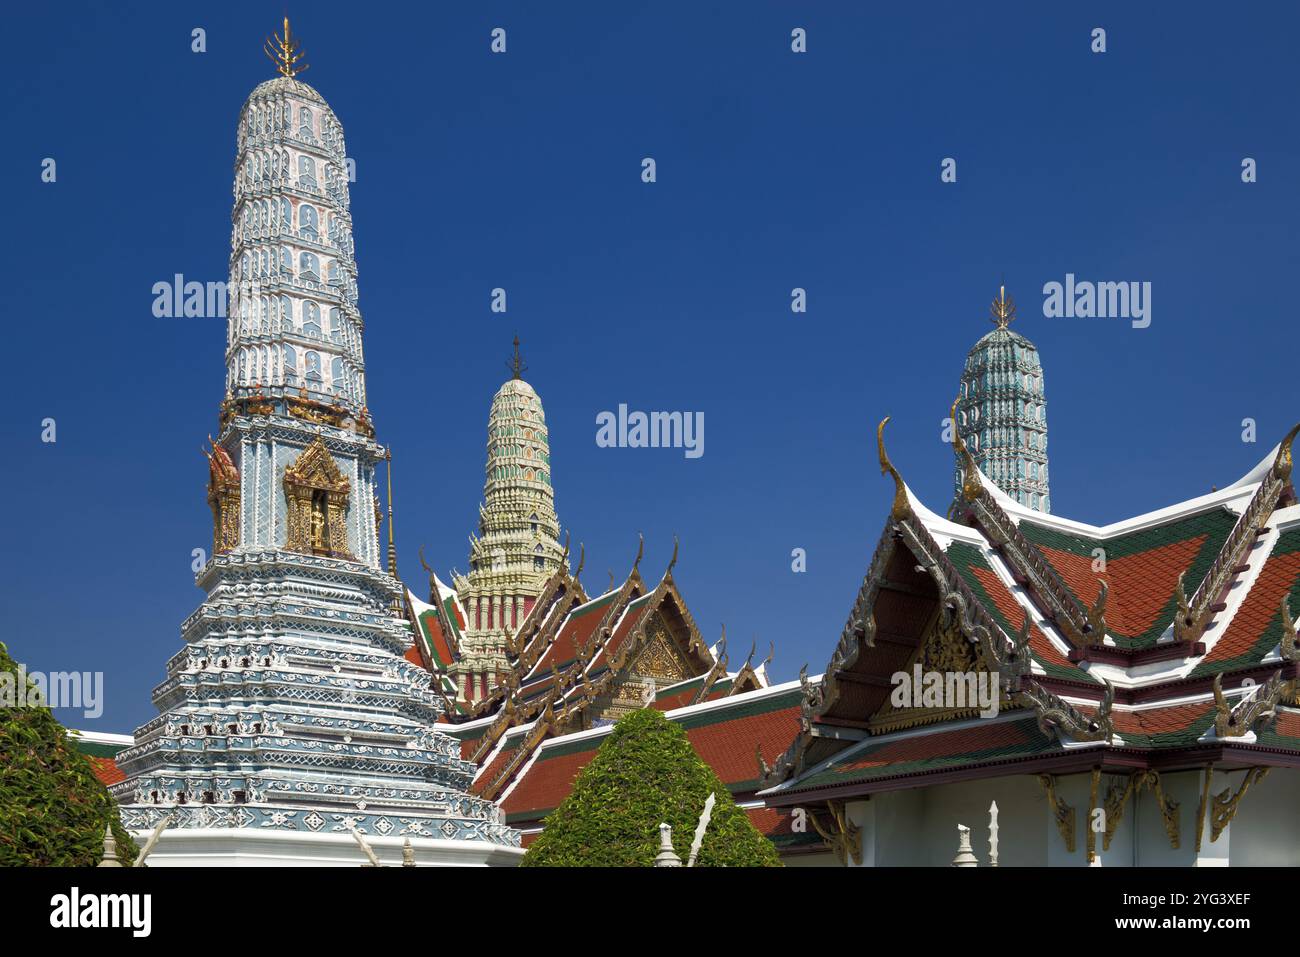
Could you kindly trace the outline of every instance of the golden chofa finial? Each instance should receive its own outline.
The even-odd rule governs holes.
[[[956,457],[959,461],[962,472],[962,495],[968,501],[972,501],[979,496],[982,487],[978,473],[978,466],[961,436],[958,421],[958,405],[959,399],[955,399],[950,410],[952,434],[952,443]]]
[[[276,65],[278,72],[283,76],[292,78],[310,67],[307,63],[298,64],[304,54],[300,44],[291,37],[289,21],[287,15],[283,21],[283,36],[273,34],[265,40],[264,52]]]
[[[1293,465],[1292,446],[1295,439],[1300,430],[1300,424],[1296,424],[1288,433],[1280,444],[1274,464],[1274,471],[1278,478],[1285,480],[1290,478]]]
[[[1005,328],[1015,317],[1015,301],[1006,295],[1004,284],[1000,288],[999,297],[993,301],[991,307],[992,321],[1000,328]]]
[[[900,521],[912,514],[905,484],[897,470],[889,460],[884,444],[883,435],[886,424],[891,420],[887,415],[880,423],[877,430],[878,452],[882,475],[888,475],[892,477],[895,484],[895,493],[890,516],[896,521]]]

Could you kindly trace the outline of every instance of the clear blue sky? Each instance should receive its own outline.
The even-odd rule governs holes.
[[[890,452],[910,484],[937,511],[949,502],[952,459],[939,434],[967,350],[987,328],[988,303],[1003,276],[1045,364],[1054,511],[1103,523],[1205,492],[1242,475],[1300,415],[1294,392],[1300,64],[1293,4],[964,4],[736,3],[715,4],[429,3],[398,13],[377,4],[311,2],[288,8],[313,66],[305,76],[338,112],[358,168],[352,196],[371,408],[381,440],[394,447],[400,571],[420,590],[419,543],[442,571],[464,566],[482,489],[487,410],[517,331],[548,416],[559,519],[586,547],[590,586],[627,572],[644,531],[647,575],[658,576],[680,534],[679,585],[708,638],[726,621],[734,656],[775,639],[777,678],[825,666],[886,517],[891,488],[875,467],[874,424],[891,413]],[[273,73],[259,48],[283,11],[280,3],[209,4],[26,4],[7,9],[0,68],[5,83],[3,181],[6,367],[2,641],[32,669],[104,671],[107,701],[97,729],[129,731],[156,713],[148,697],[179,645],[179,624],[202,600],[190,570],[191,549],[211,545],[203,443],[222,399],[225,321],[153,318],[151,285],[171,278],[226,279],[236,118],[248,91]],[[1083,279],[1153,283],[1151,328],[1114,320],[1043,319],[1041,287],[1072,272]],[[596,447],[595,416],[622,403],[633,409],[704,411],[706,453]],[[508,54],[489,54],[489,30],[507,28]],[[508,289],[508,315],[488,311],[494,286]],[[807,28],[809,53],[790,53],[790,29]],[[1259,183],[1240,182],[1242,157],[1259,161]],[[807,315],[788,308],[794,286],[808,289]],[[1242,418],[1258,420],[1259,444],[1241,442]],[[942,158],[957,159],[958,183],[940,183]],[[1106,54],[1089,52],[1094,26],[1108,30]],[[644,156],[658,161],[658,183],[639,181]],[[193,27],[207,29],[207,53],[189,52]],[[57,159],[57,184],[40,182],[42,158]],[[39,441],[44,417],[57,419],[57,444]],[[794,547],[807,549],[807,573],[790,572]]]

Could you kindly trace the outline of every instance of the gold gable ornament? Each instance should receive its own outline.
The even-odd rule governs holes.
[[[978,645],[966,637],[957,614],[945,609],[934,614],[925,633],[925,638],[900,673],[911,677],[918,666],[922,675],[975,675],[977,680],[996,681],[999,710],[1011,707],[1012,702],[1003,687],[997,670],[989,668]],[[926,705],[920,700],[913,700],[906,706],[896,706],[892,692],[868,722],[869,733],[879,734],[918,727],[945,721],[976,717],[982,712],[978,700],[968,700],[963,707]],[[967,693],[976,693],[969,684],[964,684]]]
[[[347,546],[346,516],[350,497],[350,484],[337,465],[322,440],[318,436],[285,471],[283,485],[288,508],[286,548],[291,551],[347,559],[352,558]]]
[[[209,464],[208,502],[213,512],[214,526],[213,553],[218,554],[227,552],[239,545],[239,531],[241,492],[240,474],[228,452],[209,437],[211,451],[203,450]]]
[[[631,670],[639,675],[665,681],[670,683],[683,680],[691,676],[662,623],[656,621],[656,628],[643,652],[638,656]]]

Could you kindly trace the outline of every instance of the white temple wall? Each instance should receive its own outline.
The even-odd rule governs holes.
[[[990,804],[996,800],[999,811],[999,866],[1043,866],[1049,844],[1043,824],[1046,813],[1046,801],[1041,788],[1034,777],[1018,775],[936,786],[924,790],[921,803],[921,838],[917,847],[922,858],[913,862],[925,866],[949,866],[958,849],[958,823],[970,827],[973,851],[983,866],[989,863],[988,829]],[[1051,836],[1056,837],[1054,827]]]
[[[1056,777],[1056,796],[1075,811],[1075,851],[1068,851],[1036,775],[1019,775],[875,794],[868,800],[850,800],[845,807],[850,820],[862,831],[862,866],[949,866],[958,849],[958,823],[971,828],[972,848],[982,867],[988,865],[988,807],[995,800],[999,809],[999,866],[1086,867],[1091,774],[1083,773]],[[1102,831],[1095,835],[1097,866],[1132,867],[1300,866],[1300,818],[1294,813],[1295,797],[1300,791],[1300,770],[1274,769],[1263,782],[1255,784],[1240,802],[1237,815],[1214,842],[1207,818],[1200,852],[1196,850],[1196,824],[1205,774],[1199,769],[1160,775],[1164,796],[1178,804],[1179,847],[1172,848],[1154,792],[1146,788],[1131,795],[1107,850]],[[1238,792],[1244,772],[1215,773],[1211,793]],[[834,865],[834,857],[813,855],[786,863],[799,866]],[[1100,807],[1117,776],[1103,775],[1099,782],[1097,803]]]
[[[1300,866],[1300,820],[1296,813],[1296,799],[1300,792],[1300,771],[1275,767],[1263,781],[1252,786],[1239,803],[1237,814],[1214,845],[1210,845],[1208,824],[1203,844],[1208,847],[1215,847],[1229,839],[1229,862],[1231,866]],[[1215,774],[1211,790],[1216,794],[1231,785],[1233,795],[1239,790],[1242,772],[1230,774]]]
[[[862,829],[862,866],[949,866],[958,849],[958,823],[972,830],[972,847],[983,865],[989,861],[988,830],[990,804],[996,800],[999,810],[999,866],[1041,866],[1047,863],[1046,801],[1036,779],[1026,776],[1007,777],[875,794],[867,801],[851,801],[845,806],[850,819]]]

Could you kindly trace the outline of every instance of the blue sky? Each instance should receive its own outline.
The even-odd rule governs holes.
[[[941,512],[949,502],[952,458],[939,433],[968,349],[988,328],[988,303],[1004,278],[1045,366],[1054,512],[1104,523],[1224,486],[1250,468],[1300,415],[1294,396],[1298,73],[1292,5],[1127,4],[709,4],[425,4],[398,13],[381,5],[316,2],[288,7],[312,65],[306,76],[339,114],[358,173],[352,195],[370,401],[380,440],[393,445],[400,572],[421,590],[420,543],[442,572],[464,566],[483,485],[487,412],[517,331],[548,417],[559,519],[586,548],[589,587],[626,573],[645,534],[645,573],[657,577],[681,536],[678,583],[707,638],[725,621],[735,657],[776,641],[775,677],[820,670],[834,647],[885,519],[891,488],[875,466],[874,425],[889,413],[891,457],[921,498]],[[5,83],[3,181],[8,396],[0,411],[6,442],[3,642],[32,669],[105,672],[107,702],[98,722],[64,712],[67,723],[126,732],[155,715],[149,696],[179,644],[179,622],[199,604],[190,553],[212,539],[200,445],[214,429],[223,386],[224,320],[154,318],[151,286],[178,273],[199,281],[226,279],[236,118],[248,91],[273,73],[260,48],[283,6],[237,3],[21,6],[7,12],[0,61]],[[1152,282],[1152,323],[1042,317],[1042,286],[1070,272],[1082,279]],[[705,413],[706,451],[597,448],[595,416],[618,407]],[[489,311],[491,288],[508,289],[508,314]],[[508,53],[489,53],[489,31],[507,29]],[[792,28],[808,30],[808,54],[790,52]],[[1107,29],[1107,53],[1090,53],[1090,30]],[[789,310],[794,286],[808,290],[808,313]],[[1258,183],[1241,183],[1242,158],[1258,161]],[[942,158],[957,160],[957,183],[940,183]],[[791,549],[807,549],[807,573],[791,573]],[[207,30],[207,53],[190,52],[192,28]],[[40,182],[43,158],[57,160],[57,183]],[[1258,444],[1240,440],[1245,417],[1258,421]],[[640,182],[645,156],[656,158],[658,182]],[[57,443],[40,442],[44,418],[57,420]]]

